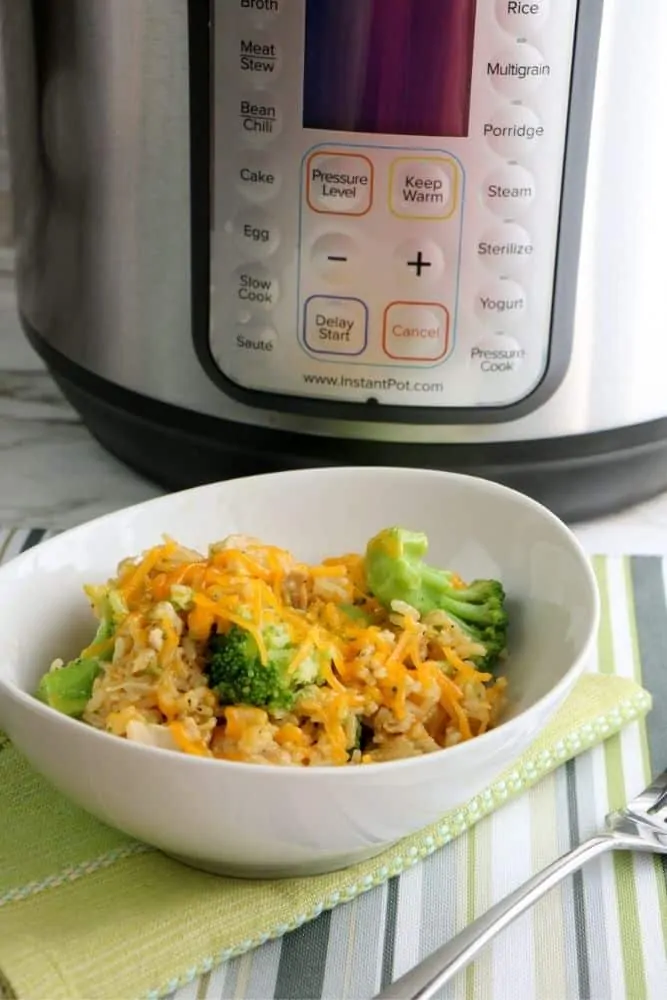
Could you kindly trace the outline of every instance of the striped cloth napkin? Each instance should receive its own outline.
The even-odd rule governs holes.
[[[601,826],[605,814],[642,788],[651,772],[667,764],[667,672],[661,659],[667,648],[667,611],[663,562],[659,558],[596,558],[603,608],[598,662],[536,746],[507,777],[473,803],[379,858],[342,874],[278,883],[241,883],[193,872],[105,827],[73,807],[33,773],[12,747],[0,742],[0,991],[19,1000],[127,1000],[152,997],[258,1000],[367,1000],[534,872]],[[667,866],[647,856],[617,855],[594,861],[513,925],[441,994],[453,1000],[662,1000],[666,994]],[[0,557],[5,559],[42,539],[44,531],[0,532]],[[644,723],[649,701],[642,684],[654,695],[654,709]]]

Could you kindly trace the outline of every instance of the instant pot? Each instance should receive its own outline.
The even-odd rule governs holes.
[[[667,132],[662,126],[667,98],[667,5],[654,0],[22,0],[2,0],[2,27],[15,211],[19,308],[27,335],[91,431],[113,454],[168,488],[286,467],[343,464],[427,466],[482,475],[522,489],[571,520],[609,511],[667,488],[667,333],[663,239],[667,230]]]

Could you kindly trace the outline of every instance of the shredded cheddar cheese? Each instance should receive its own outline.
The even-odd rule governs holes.
[[[169,729],[177,745],[183,752],[197,756],[207,757],[211,756],[211,752],[199,736],[194,737],[190,735],[186,726],[181,720],[170,723]]]

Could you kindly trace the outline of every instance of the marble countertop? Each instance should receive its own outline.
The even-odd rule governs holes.
[[[60,528],[69,527],[116,509],[159,495],[160,490],[128,469],[103,450],[89,434],[45,371],[0,372],[0,526]]]
[[[100,447],[87,431],[42,367],[25,367],[21,370],[0,370],[0,525],[66,528],[111,511],[159,495],[161,490],[124,466]],[[573,527],[590,553],[667,554],[667,494],[613,516]],[[24,354],[20,360],[29,366],[37,362]]]

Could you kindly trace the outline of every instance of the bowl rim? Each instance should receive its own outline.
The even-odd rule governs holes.
[[[592,605],[589,623],[579,649],[566,673],[540,698],[511,719],[470,740],[426,754],[394,760],[370,762],[361,766],[350,765],[301,767],[261,764],[201,757],[121,739],[116,736],[59,713],[0,675],[0,693],[57,726],[75,727],[77,732],[89,734],[86,738],[103,741],[101,746],[116,746],[116,753],[149,753],[166,762],[167,757],[180,761],[180,766],[192,768],[213,768],[221,774],[226,770],[275,776],[273,780],[289,780],[287,776],[297,774],[312,776],[301,780],[320,780],[327,775],[355,775],[341,780],[360,780],[364,774],[413,769],[432,759],[442,759],[442,754],[454,763],[469,746],[487,746],[497,733],[521,726],[528,714],[553,701],[562,702],[565,692],[572,686],[597,640],[601,610],[601,601],[595,573],[583,545],[564,521],[538,501],[516,489],[485,478],[459,473],[415,467],[371,466],[346,465],[287,470],[217,481],[165,494],[109,512],[63,531],[16,556],[0,567],[0,582],[40,551],[61,544],[64,540],[93,532],[107,523],[154,507],[167,506],[173,501],[190,496],[216,492],[240,483],[250,486],[271,480],[336,476],[341,474],[398,476],[407,479],[416,475],[444,483],[461,483],[486,493],[505,496],[539,514],[554,527],[577,560],[589,590]]]

